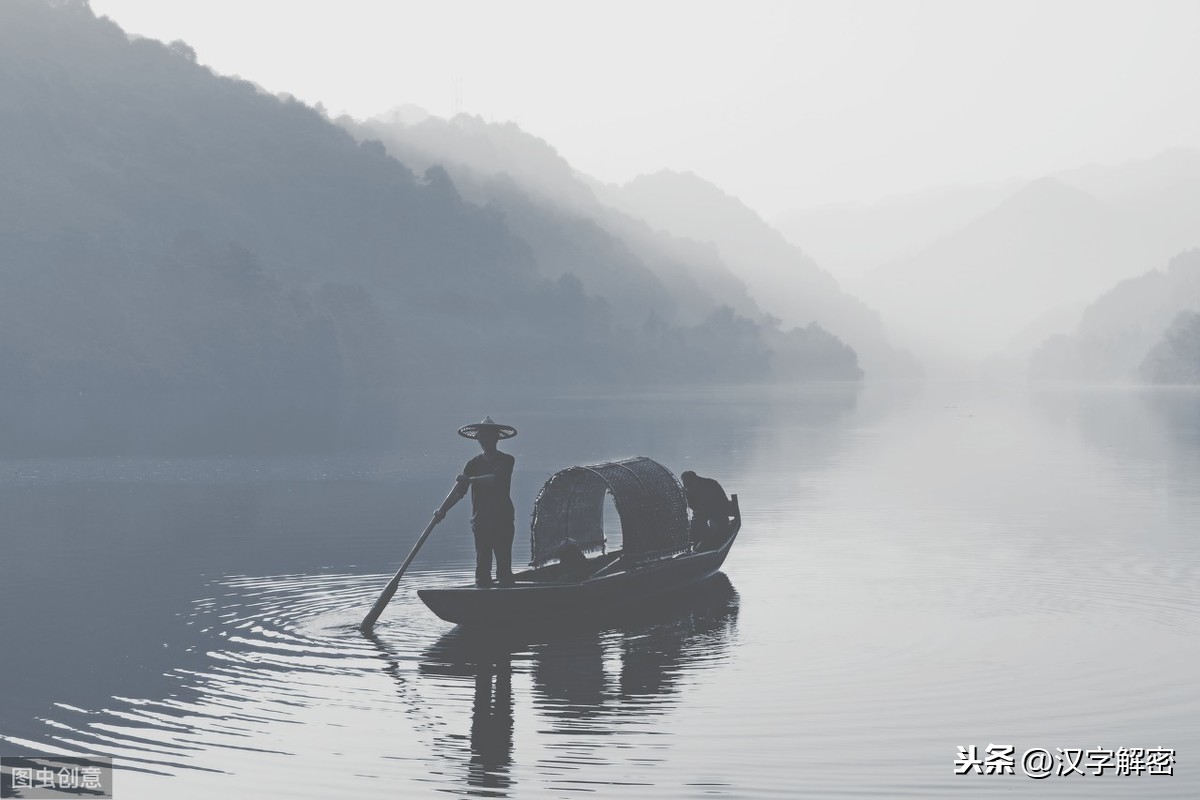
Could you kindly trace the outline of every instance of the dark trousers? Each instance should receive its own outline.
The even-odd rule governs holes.
[[[484,523],[477,521],[472,524],[476,553],[476,583],[490,583],[493,554],[496,562],[496,576],[499,581],[508,581],[512,579],[511,553],[515,530],[514,521],[509,520],[499,523]]]

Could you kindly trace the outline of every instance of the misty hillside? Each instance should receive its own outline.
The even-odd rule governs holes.
[[[1073,329],[1084,306],[1119,280],[1139,276],[1147,265],[1163,263],[1179,252],[1200,245],[1200,151],[1176,147],[1151,158],[1064,170],[1034,181],[960,187],[889,199],[869,206],[820,209],[786,215],[779,224],[792,239],[805,235],[824,261],[851,275],[851,290],[873,304],[901,340],[926,350],[980,357],[1004,351],[1023,359],[1048,336]]]
[[[765,312],[712,245],[654,230],[643,220],[597,201],[594,191],[599,185],[576,172],[548,143],[509,123],[488,123],[479,118],[460,114],[450,121],[409,112],[405,115],[390,114],[360,123],[343,117],[338,122],[360,138],[377,137],[394,156],[409,164],[444,167],[467,198],[494,211],[529,245],[544,276],[555,280],[566,270],[579,278],[586,290],[610,301],[614,318],[645,329],[667,323],[694,325],[730,310],[754,324],[771,350],[774,375],[781,378],[846,379],[858,373],[851,362],[849,349],[811,316],[801,324],[785,325]],[[649,311],[654,325],[647,325]]]
[[[50,387],[80,380],[80,370],[100,372],[94,379],[122,386],[145,380],[176,385],[239,385],[243,376],[204,376],[191,361],[211,348],[206,336],[172,326],[182,314],[221,331],[222,304],[236,305],[240,323],[264,325],[283,347],[292,337],[275,328],[243,286],[252,286],[288,312],[332,333],[329,325],[370,326],[382,312],[377,304],[402,305],[413,315],[425,308],[454,309],[459,298],[485,292],[537,312],[539,285],[526,247],[494,218],[460,200],[444,173],[419,178],[377,148],[363,147],[306,105],[265,95],[248,82],[217,77],[195,63],[188,48],[132,39],[79,4],[51,7],[35,0],[15,0],[0,7],[0,126],[4,131],[0,231],[5,243],[5,319],[31,348],[12,355],[32,361],[29,369]],[[214,362],[255,375],[264,375],[247,337],[233,336],[231,361],[215,356]],[[325,290],[344,296],[366,285],[372,290],[359,301],[318,308]],[[52,322],[54,315],[86,320],[97,335],[86,337]],[[158,358],[150,348],[165,338],[179,347],[172,356]],[[412,316],[391,333],[419,332]],[[450,365],[454,374],[486,363]],[[415,367],[416,354],[397,365]]]
[[[914,375],[918,370],[911,358],[892,347],[876,312],[859,300],[843,291],[835,279],[746,205],[696,175],[663,170],[652,175],[643,175],[624,185],[601,187],[601,199],[617,208],[648,221],[655,228],[714,246],[722,259],[749,287],[750,295],[763,310],[790,326],[814,322],[855,348],[868,374]]]
[[[1200,249],[1192,249],[1173,258],[1164,269],[1154,269],[1135,278],[1123,280],[1095,299],[1085,310],[1079,323],[1072,332],[1049,337],[1030,357],[1029,371],[1033,378],[1057,380],[1118,381],[1144,379],[1156,382],[1181,382],[1200,362],[1200,349],[1190,349],[1188,313],[1200,311]]]
[[[489,208],[528,245],[540,274],[552,281],[569,272],[579,279],[586,291],[607,299],[614,317],[627,324],[640,325],[652,314],[664,322],[699,321],[722,305],[692,281],[687,285],[665,282],[627,242],[605,230],[584,208],[598,206],[590,191],[551,146],[510,124],[492,124],[464,114],[449,121],[427,116],[413,125],[398,119],[387,122],[378,119],[360,123],[343,117],[339,123],[361,140],[378,139],[398,160],[422,169],[434,167],[445,169],[462,195],[472,203]],[[746,311],[735,302],[725,304]]]
[[[1159,341],[1148,352],[1138,368],[1138,376],[1144,380],[1154,384],[1200,385],[1200,312],[1188,310],[1178,313]]]
[[[762,323],[763,314],[750,297],[744,283],[730,271],[711,248],[655,232],[641,220],[615,211],[597,200],[591,182],[574,171],[549,143],[525,132],[513,123],[491,123],[463,113],[448,121],[426,115],[413,124],[392,113],[360,123],[343,117],[338,121],[360,139],[379,138],[393,155],[408,165],[445,167],[467,199],[500,211],[509,226],[531,246],[546,277],[554,278],[569,268],[591,290],[613,301],[614,312],[644,320],[647,300],[655,293],[667,291],[673,299],[673,310],[681,319],[695,321],[723,305]],[[664,314],[660,304],[655,315]]]
[[[364,136],[376,136],[387,145],[391,153],[406,164],[423,165],[441,164],[452,170],[454,165],[470,169],[478,179],[506,175],[526,191],[574,210],[589,209],[596,205],[594,194],[551,144],[523,130],[515,122],[489,123],[476,116],[461,113],[448,121],[410,107],[403,110],[395,110],[360,123],[343,117],[339,122]]]
[[[989,212],[1029,182],[1015,179],[995,183],[947,187],[885,198],[873,203],[846,203],[789,211],[774,220],[779,230],[837,276],[852,279],[852,287],[860,276],[910,257]],[[1092,165],[1054,172],[1047,177],[1130,212],[1139,224],[1196,218],[1178,206],[1179,193],[1190,196],[1193,190],[1181,188],[1200,182],[1200,150],[1178,147],[1151,157],[1114,165]],[[1169,254],[1177,252],[1186,245],[1175,241],[1162,244]],[[1194,238],[1194,224],[1188,234]]]
[[[1163,263],[1184,250],[1200,246],[1200,149],[1174,148],[1151,158],[1132,161],[1115,166],[1091,167],[1059,173],[1059,179],[1108,203],[1115,211],[1126,229],[1139,265]],[[1132,277],[1140,271],[1135,269],[1125,277]]]
[[[211,396],[219,407],[285,427],[287,415],[312,435],[341,426],[335,418],[388,407],[388,399],[420,386],[641,384],[646,382],[768,380],[776,375],[776,364],[793,377],[856,377],[854,352],[818,334],[784,352],[767,341],[775,333],[715,302],[687,319],[677,313],[678,298],[649,272],[622,265],[620,248],[576,226],[541,218],[543,235],[624,273],[630,293],[644,299],[636,321],[611,301],[587,290],[569,260],[548,270],[500,209],[467,202],[444,169],[410,170],[376,142],[360,142],[319,112],[288,98],[268,95],[247,81],[215,76],[185,44],[133,38],[80,2],[7,1],[0,5],[0,369],[5,393],[75,397],[183,392],[195,404]],[[102,427],[106,415],[96,402],[86,409]],[[138,404],[113,400],[114,415]],[[21,429],[37,428],[35,413]]]

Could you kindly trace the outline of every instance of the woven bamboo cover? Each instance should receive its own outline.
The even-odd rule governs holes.
[[[682,486],[668,469],[649,458],[635,457],[618,461],[571,467],[556,473],[544,484],[536,500],[532,525],[532,565],[539,566],[555,560],[558,549],[568,539],[586,552],[604,547],[603,516],[605,494],[611,494],[620,520],[625,553],[634,562],[651,560],[687,550],[689,543],[686,504]]]

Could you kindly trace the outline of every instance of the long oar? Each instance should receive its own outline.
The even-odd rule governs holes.
[[[400,580],[421,547],[439,521],[435,515],[431,520],[396,573],[384,589],[370,611],[363,620],[359,628],[363,633],[370,633],[375,623],[393,597],[398,587]],[[448,501],[458,488],[451,490],[443,504]]]

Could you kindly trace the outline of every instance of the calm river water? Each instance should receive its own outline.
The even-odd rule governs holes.
[[[931,385],[820,387],[627,397],[564,398],[477,408],[460,399],[400,421],[402,445],[387,454],[225,459],[0,459],[0,756],[35,752],[115,755],[117,798],[490,796],[494,797],[1200,797],[1200,393],[1193,391]],[[717,478],[740,497],[745,525],[723,573],[688,601],[595,627],[483,640],[440,622],[417,600],[415,588],[465,581],[473,564],[465,503],[456,508],[423,550],[371,640],[353,630],[476,447],[453,431],[488,413],[522,432],[503,447],[517,456],[518,563],[528,559],[527,519],[536,490],[551,472],[569,465],[638,454]],[[1173,749],[1173,775],[1055,775],[1039,780],[1022,775],[1021,757],[1029,749]],[[961,748],[975,747],[981,760],[990,745],[1013,747],[1016,774],[954,774]]]

